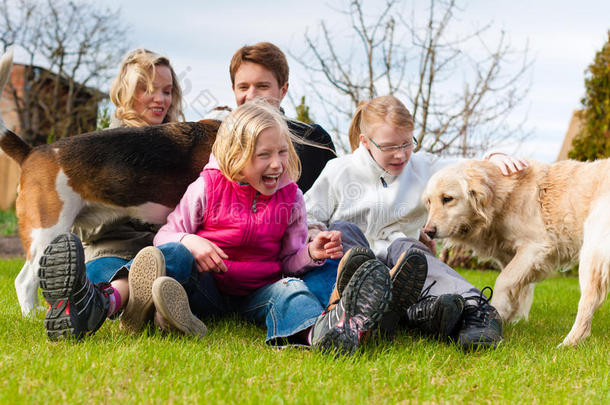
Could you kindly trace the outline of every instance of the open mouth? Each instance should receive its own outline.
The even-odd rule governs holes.
[[[273,186],[277,185],[278,182],[281,174],[277,174],[275,175],[263,175],[262,178],[263,184],[264,184],[269,187],[273,187]]]

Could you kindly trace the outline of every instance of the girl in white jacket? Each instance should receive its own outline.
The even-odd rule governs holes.
[[[434,335],[455,337],[464,347],[493,347],[502,340],[501,319],[484,294],[456,272],[435,257],[435,244],[421,230],[426,220],[427,211],[420,198],[428,179],[440,168],[454,161],[421,152],[413,153],[416,142],[412,134],[414,126],[412,116],[402,102],[393,96],[383,96],[360,104],[352,120],[349,131],[349,140],[354,153],[330,160],[305,197],[310,235],[328,228],[342,231],[344,251],[354,246],[370,247],[376,256],[392,269],[402,253],[413,247],[425,251],[428,267],[428,273],[421,299],[403,315],[408,325]],[[328,263],[326,267],[310,274],[304,279],[313,291],[324,291],[322,300],[327,301],[336,275],[336,263]],[[525,168],[528,163],[495,152],[487,157],[507,175]]]

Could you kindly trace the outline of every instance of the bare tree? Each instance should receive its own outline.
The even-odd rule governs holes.
[[[23,86],[10,86],[19,116],[21,135],[33,145],[94,129],[98,103],[108,96],[98,90],[100,85],[107,83],[127,49],[126,35],[127,31],[120,18],[120,11],[100,7],[97,2],[86,0],[81,1],[59,0],[2,0],[0,4],[0,40],[4,48],[15,44],[25,51],[28,59],[23,66]]]
[[[336,11],[345,15],[350,27],[348,35],[334,34],[323,20],[314,34],[305,32],[306,49],[300,53],[290,53],[310,74],[310,90],[318,98],[335,134],[335,142],[346,151],[349,145],[342,133],[359,102],[386,94],[392,94],[403,100],[415,118],[418,147],[434,153],[471,156],[509,139],[517,142],[528,135],[522,130],[524,119],[515,124],[508,121],[509,114],[522,103],[529,89],[528,74],[531,63],[527,49],[513,50],[504,32],[498,33],[492,42],[488,38],[493,35],[491,23],[463,34],[464,24],[459,30],[455,27],[460,9],[454,0],[429,0],[426,13],[413,9],[407,18],[405,0],[387,0],[383,3],[375,2],[371,13],[364,9],[364,0],[349,0],[345,9]],[[331,93],[336,96],[329,102]]]

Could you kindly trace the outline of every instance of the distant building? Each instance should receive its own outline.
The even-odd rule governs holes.
[[[0,113],[4,122],[8,128],[19,135],[24,136],[26,131],[22,127],[22,118],[28,128],[29,136],[33,136],[37,139],[45,139],[51,131],[52,123],[43,115],[42,107],[34,103],[28,114],[20,119],[12,89],[7,85],[0,100]],[[53,94],[53,84],[57,76],[46,69],[34,66],[28,66],[21,64],[14,64],[11,73],[10,83],[11,82],[18,99],[22,99],[33,83],[37,88],[41,89],[36,96],[39,102],[52,100]],[[91,131],[96,128],[98,101],[106,96],[102,93],[93,88],[87,88],[75,96],[75,105],[80,107],[74,118],[74,134]],[[20,172],[19,165],[0,150],[0,209],[9,209],[15,202]],[[59,105],[68,96],[68,83],[67,79],[60,78]],[[30,81],[26,80],[26,74],[30,74]]]
[[[564,160],[568,159],[568,154],[572,147],[572,143],[576,135],[582,131],[584,124],[583,110],[574,110],[566,133],[563,141],[561,149],[557,158],[557,161]]]

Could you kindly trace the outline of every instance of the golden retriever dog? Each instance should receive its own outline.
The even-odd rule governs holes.
[[[497,167],[486,161],[464,161],[444,168],[430,178],[422,197],[430,213],[424,230],[430,237],[446,238],[450,244],[468,246],[479,256],[494,258],[503,268],[496,281],[492,303],[506,322],[527,319],[533,298],[534,285],[556,270],[578,263],[581,295],[574,325],[563,341],[564,346],[575,345],[590,335],[593,315],[607,296],[610,282],[610,159],[587,163],[568,161],[551,164],[529,161],[531,167],[511,176],[504,176]]]

